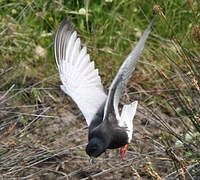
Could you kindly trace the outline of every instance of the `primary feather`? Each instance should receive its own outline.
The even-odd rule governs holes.
[[[89,126],[93,118],[98,111],[100,107],[104,104],[107,97],[103,89],[100,77],[98,74],[98,70],[94,68],[94,62],[90,62],[90,57],[87,51],[86,47],[81,48],[81,42],[79,38],[77,38],[77,34],[71,26],[69,21],[64,20],[61,24],[56,34],[55,41],[55,55],[61,81],[62,82],[61,89],[73,99],[83,114],[85,118],[88,125]]]

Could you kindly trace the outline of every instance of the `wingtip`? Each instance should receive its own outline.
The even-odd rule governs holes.
[[[71,34],[75,31],[73,26],[72,25],[71,21],[70,21],[66,18],[64,18],[60,24],[55,34],[54,43],[54,52],[57,65],[59,67],[60,62],[64,54],[63,55],[62,48],[59,47],[62,46],[63,46],[64,42],[63,38],[67,38],[66,34]]]
[[[157,16],[154,16],[152,20],[150,22],[148,26],[143,35],[143,37],[148,37],[149,34],[153,28],[153,25]],[[143,39],[142,37],[141,39]]]
[[[60,26],[62,26],[63,24],[63,26],[67,24],[69,26],[71,26],[71,21],[70,21],[66,18],[64,18],[61,22]]]
[[[66,18],[64,18],[60,24],[58,29],[56,33],[57,34],[62,31],[63,28],[64,30],[64,27],[67,27],[68,30],[73,31],[74,31],[74,27],[72,25],[71,21],[70,21]]]
[[[149,23],[148,29],[152,29],[154,23],[157,16],[156,14],[150,22],[150,25]]]

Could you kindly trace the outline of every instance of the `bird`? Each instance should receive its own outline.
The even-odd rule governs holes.
[[[127,145],[132,141],[133,125],[133,121],[136,111],[138,105],[138,101],[123,105],[121,112],[119,110],[119,106],[120,100],[124,93],[128,82],[131,77],[134,70],[144,48],[145,43],[151,31],[154,20],[152,20],[145,31],[133,50],[130,53],[122,64],[117,73],[109,88],[108,94],[105,93],[98,70],[94,65],[94,61],[90,61],[90,56],[87,52],[86,46],[82,46],[80,38],[77,36],[77,32],[70,21],[65,18],[61,23],[55,35],[54,50],[55,58],[61,82],[60,88],[75,102],[82,113],[88,126],[88,143],[86,147],[86,152],[91,159],[97,158],[108,149],[120,148],[121,159],[124,159],[127,149]]]

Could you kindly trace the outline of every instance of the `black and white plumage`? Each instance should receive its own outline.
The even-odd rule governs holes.
[[[121,114],[119,112],[118,106],[121,97],[134,70],[143,49],[152,27],[153,21],[150,24],[144,33],[140,40],[121,66],[110,87],[108,96],[104,91],[98,71],[94,66],[94,62],[90,62],[90,57],[87,51],[86,47],[81,47],[81,40],[77,37],[77,33],[73,28],[68,20],[64,20],[57,31],[55,38],[55,57],[58,68],[61,81],[62,82],[61,89],[74,100],[83,114],[89,127],[89,134],[88,138],[89,142],[86,148],[87,154],[91,157],[97,157],[108,149],[110,149],[122,147],[131,142],[133,129],[133,119],[135,115],[138,102],[136,101],[130,104],[123,106]]]

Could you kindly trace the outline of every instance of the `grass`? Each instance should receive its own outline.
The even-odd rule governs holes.
[[[24,179],[35,178],[47,178],[51,179],[62,178],[76,179],[103,178],[110,177],[114,179],[127,179],[133,177],[151,179],[197,179],[199,175],[200,117],[200,55],[199,2],[194,0],[178,1],[139,1],[117,0],[112,2],[100,1],[52,1],[13,0],[13,1],[0,1],[0,52],[1,56],[0,67],[0,160],[0,177],[5,179],[17,177]],[[126,160],[121,162],[117,150],[111,151],[97,159],[95,164],[91,166],[84,150],[87,139],[87,127],[81,114],[72,100],[61,92],[59,88],[59,81],[53,53],[53,44],[55,32],[63,18],[67,17],[76,28],[83,44],[87,44],[88,50],[100,73],[106,91],[124,59],[135,45],[155,13],[158,14],[151,34],[146,44],[145,49],[128,87],[122,102],[131,102],[135,99],[139,100],[139,107],[134,123],[134,131],[133,140],[129,147]]]

